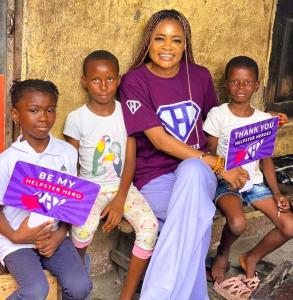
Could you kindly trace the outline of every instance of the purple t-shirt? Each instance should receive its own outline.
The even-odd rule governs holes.
[[[145,65],[126,73],[122,78],[120,89],[120,95],[125,122],[128,135],[135,135],[137,144],[137,151],[136,172],[134,180],[134,184],[140,189],[151,180],[157,177],[174,171],[181,161],[162,152],[155,149],[144,133],[145,130],[155,127],[163,126],[166,132],[183,142],[195,148],[198,143],[201,149],[205,149],[206,143],[206,138],[203,131],[203,122],[211,108],[218,105],[218,100],[214,88],[211,76],[208,70],[201,66],[194,64],[188,64],[192,99],[191,102],[189,93],[186,63],[182,60],[180,64],[180,69],[177,75],[171,78],[165,78],[159,77],[149,71]],[[196,128],[197,126],[199,141],[197,141]]]

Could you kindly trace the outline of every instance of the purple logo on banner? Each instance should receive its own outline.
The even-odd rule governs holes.
[[[21,161],[18,161],[15,166],[6,191],[3,201],[5,205],[11,206],[48,216],[69,223],[76,225],[83,225],[87,218],[93,205],[100,188],[98,184],[67,174]]]
[[[278,117],[274,117],[263,121],[258,122],[231,130],[228,150],[226,160],[226,170],[227,170],[267,157],[272,156],[274,149],[275,140],[278,126]]]

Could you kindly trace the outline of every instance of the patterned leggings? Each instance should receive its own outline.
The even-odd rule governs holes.
[[[134,228],[136,235],[135,245],[133,250],[133,254],[141,258],[146,258],[151,255],[158,235],[158,221],[150,207],[141,194],[134,186],[131,186],[128,193],[124,208],[124,216]],[[103,187],[102,188],[93,206],[85,224],[81,226],[72,226],[72,239],[76,248],[83,248],[89,245],[93,238],[94,234],[98,227],[100,219],[100,214],[107,205],[114,197],[117,193],[119,187],[113,187],[109,188]]]

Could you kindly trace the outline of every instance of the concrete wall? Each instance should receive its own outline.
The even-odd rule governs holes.
[[[59,115],[53,131],[56,136],[61,136],[62,127],[67,113],[85,102],[85,94],[80,86],[81,64],[84,57],[91,51],[103,48],[111,51],[119,58],[122,73],[126,71],[138,47],[144,25],[150,16],[159,9],[174,8],[183,12],[191,23],[194,54],[197,62],[208,67],[212,73],[220,98],[225,101],[225,96],[221,87],[223,71],[226,62],[232,57],[238,55],[247,55],[253,57],[259,64],[262,83],[260,90],[254,99],[254,103],[258,108],[263,108],[263,83],[266,82],[270,48],[271,32],[274,16],[276,0],[264,0],[260,1],[248,0],[242,1],[232,0],[197,0],[189,1],[171,0],[167,1],[117,0],[98,1],[76,0],[25,0],[23,47],[23,65],[22,74],[23,78],[43,78],[54,81],[59,88],[61,95],[59,105]]]

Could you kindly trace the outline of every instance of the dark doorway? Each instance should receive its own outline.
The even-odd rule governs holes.
[[[11,106],[9,94],[9,91],[13,81],[14,80],[21,77],[22,28],[23,14],[23,0],[1,0],[0,5],[0,40],[1,44],[0,51],[0,123],[0,151],[2,151],[9,146],[19,134],[19,127],[13,124],[10,115]]]
[[[272,53],[269,68],[269,79],[266,94],[266,103],[267,109],[286,113],[290,116],[293,116],[293,0],[279,0],[277,5],[276,16],[273,32],[273,38]]]

